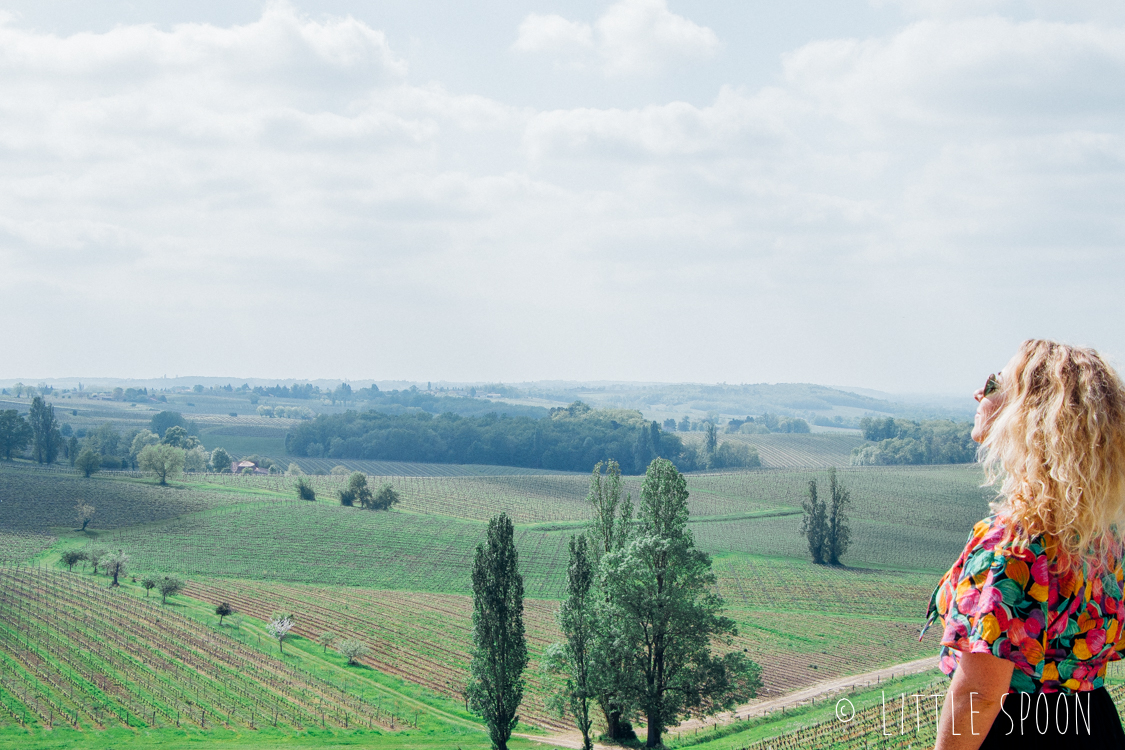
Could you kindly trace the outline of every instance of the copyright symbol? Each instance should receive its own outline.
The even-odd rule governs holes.
[[[837,703],[835,709],[835,713],[838,720],[842,723],[848,723],[854,719],[855,713],[854,706],[848,698],[842,698]],[[852,712],[845,717],[845,709],[843,709],[843,704],[847,704],[847,708]]]

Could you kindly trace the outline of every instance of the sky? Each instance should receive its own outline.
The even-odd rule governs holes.
[[[594,0],[190,2],[0,1],[0,378],[208,376],[439,381],[624,380],[675,382],[816,382],[908,393],[971,393],[1030,336],[1095,346],[1120,367],[1125,359],[1121,306],[1125,254],[1125,5],[1116,2],[963,0]]]

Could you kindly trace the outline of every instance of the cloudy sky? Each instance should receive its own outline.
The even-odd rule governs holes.
[[[903,392],[972,390],[1027,337],[1046,336],[1096,346],[1122,364],[1125,218],[1125,7],[1119,2],[947,0],[544,0],[329,2],[0,2],[0,377],[195,375],[451,380],[609,379],[720,382],[809,381]]]

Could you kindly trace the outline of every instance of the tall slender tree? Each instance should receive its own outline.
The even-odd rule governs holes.
[[[592,563],[595,569],[606,554],[621,550],[631,536],[633,521],[633,506],[631,496],[624,492],[620,466],[612,458],[607,462],[599,462],[593,470],[587,500],[593,512],[593,522],[590,530]],[[632,727],[626,717],[633,712],[629,697],[635,692],[631,686],[635,679],[635,674],[629,662],[629,655],[618,648],[614,641],[612,628],[599,628],[591,647],[592,659],[597,666],[593,675],[593,688],[606,725],[606,735],[615,740],[627,740],[635,737]],[[599,588],[598,609],[603,610],[612,609],[606,593],[596,581]]]
[[[477,546],[472,573],[473,597],[473,644],[468,691],[470,706],[485,719],[495,750],[506,750],[508,740],[518,721],[517,710],[522,700],[524,684],[522,674],[528,660],[523,619],[523,580],[518,569],[518,556],[514,541],[513,525],[509,517],[503,513],[489,521],[486,542]]]
[[[828,563],[832,565],[841,565],[840,558],[846,553],[850,543],[850,530],[846,514],[846,509],[850,504],[850,493],[837,479],[836,468],[829,469],[830,496],[827,515],[827,523],[826,556]]]
[[[818,496],[816,480],[810,480],[808,488],[808,498],[801,504],[804,511],[800,532],[806,539],[814,564],[824,564],[826,544],[828,536],[827,511],[824,503]]]
[[[39,463],[54,463],[59,453],[62,443],[62,438],[52,405],[46,403],[42,396],[34,396],[30,407],[28,420],[32,431],[32,449],[35,460]]]
[[[551,697],[552,708],[569,710],[583,738],[583,750],[592,750],[593,744],[590,735],[592,720],[590,713],[591,702],[595,697],[593,674],[595,668],[593,644],[597,628],[595,615],[597,591],[593,589],[594,575],[587,536],[570,536],[567,596],[560,609],[558,617],[560,629],[567,640],[550,646],[545,654],[549,671],[564,674],[563,686]]]
[[[623,496],[623,484],[621,470],[617,461],[611,459],[607,462],[600,462],[595,466],[591,477],[587,499],[594,514],[591,532],[593,539],[592,549],[595,563],[605,554],[619,548],[628,535],[632,521],[633,510],[631,496],[627,494]]]

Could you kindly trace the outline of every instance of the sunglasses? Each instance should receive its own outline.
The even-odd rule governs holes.
[[[983,397],[988,397],[997,392],[1000,388],[1000,382],[995,374],[990,374],[983,389]]]

